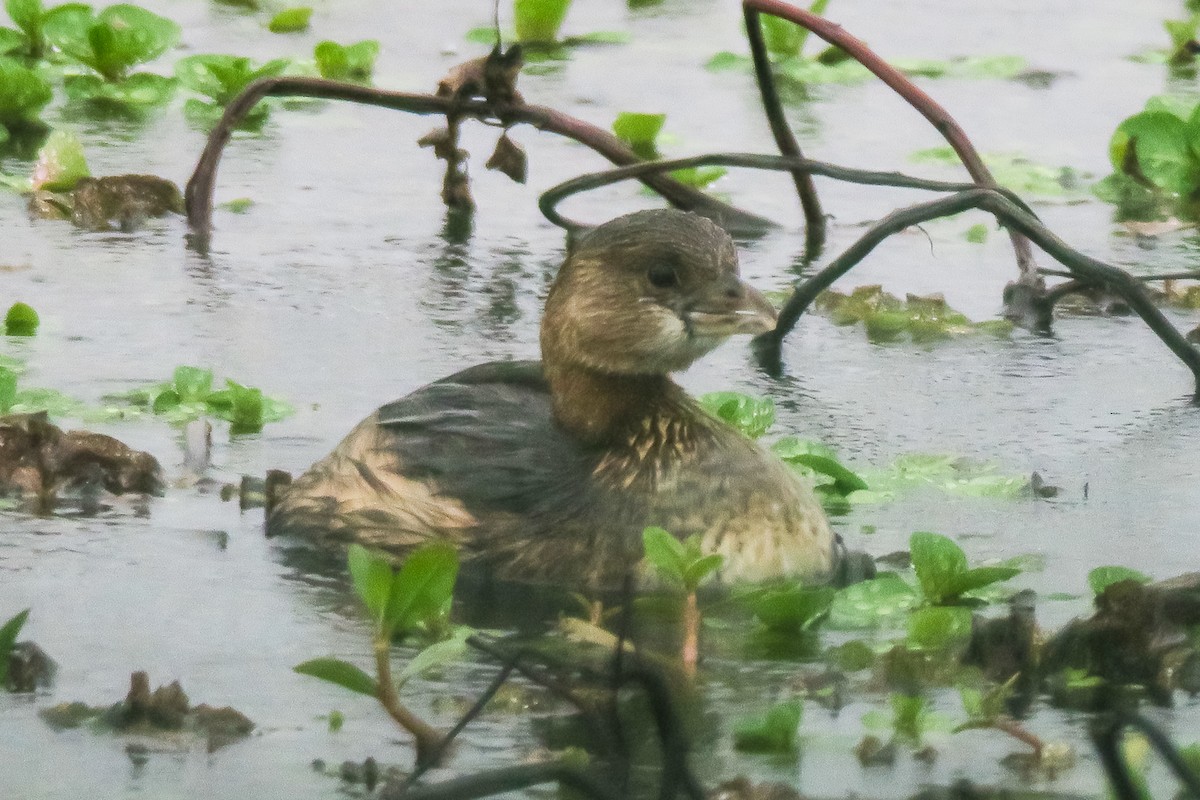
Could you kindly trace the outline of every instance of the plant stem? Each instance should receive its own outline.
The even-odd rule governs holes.
[[[969,174],[978,184],[992,188],[999,186],[964,131],[948,112],[902,73],[888,63],[863,42],[847,32],[839,25],[809,11],[780,0],[743,0],[744,8],[786,19],[809,30],[832,45],[844,51],[864,66],[906,101],[932,124],[958,154]],[[1009,230],[1018,264],[1021,282],[1039,288],[1043,283],[1037,274],[1030,241],[1018,232]]]
[[[1030,731],[1013,718],[1005,716],[999,716],[992,723],[993,727],[1011,736],[1032,748],[1035,758],[1040,759],[1044,748],[1044,743],[1037,735]]]
[[[386,637],[377,637],[374,644],[378,690],[378,699],[390,716],[402,727],[414,736],[416,748],[416,764],[434,763],[444,755],[439,747],[442,737],[439,731],[422,720],[401,703],[391,676],[390,639]]]
[[[682,620],[684,636],[681,655],[685,673],[689,676],[694,676],[698,662],[699,642],[699,633],[701,618],[698,606],[696,592],[691,591],[686,595]]]

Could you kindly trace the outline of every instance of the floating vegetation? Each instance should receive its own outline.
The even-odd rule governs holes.
[[[661,158],[659,147],[660,136],[666,120],[666,114],[656,113],[620,112],[611,127],[616,136],[630,146],[639,157],[649,160],[655,160]],[[692,167],[670,171],[670,176],[684,184],[701,188],[707,186],[727,174],[725,167],[713,166],[703,167]]]
[[[735,749],[744,752],[786,754],[795,752],[797,748],[797,735],[803,712],[803,702],[797,698],[773,706],[764,713],[743,718],[736,723],[733,736]]]
[[[308,30],[313,11],[312,7],[294,7],[281,10],[272,17],[267,26],[270,32],[281,34],[302,32]]]
[[[343,45],[326,39],[314,47],[314,59],[321,77],[333,80],[344,80],[365,82],[371,78],[380,49],[380,43],[376,40],[366,40],[347,45]]]
[[[23,302],[15,302],[6,312],[0,332],[9,336],[34,336],[40,323],[39,315],[33,307]],[[1,365],[0,370],[5,369]],[[11,376],[15,379],[15,373]]]
[[[42,131],[45,127],[38,116],[53,97],[51,86],[39,75],[8,56],[0,56],[0,147],[15,135],[31,131]]]
[[[1037,195],[1039,199],[1076,199],[1085,197],[1086,186],[1091,176],[1069,167],[1051,167],[1037,163],[1022,154],[1014,153],[981,153],[981,157],[998,184],[1023,195]],[[952,147],[942,146],[913,152],[908,158],[915,163],[939,164],[962,169],[962,160]]]
[[[1014,326],[1006,320],[991,320],[975,323],[949,306],[942,295],[920,296],[909,294],[902,300],[886,292],[878,285],[857,287],[848,295],[830,289],[820,295],[814,303],[816,309],[828,315],[835,325],[845,326],[863,323],[869,340],[876,343],[886,343],[904,340],[916,343],[927,343],[969,334],[982,333],[997,336],[1009,336]]]
[[[217,417],[231,422],[231,434],[259,433],[265,423],[281,420],[294,412],[293,408],[282,400],[265,395],[261,389],[244,385],[227,378],[225,388],[215,390],[213,371],[191,366],[180,366],[175,369],[171,380],[147,388],[112,396],[107,399],[125,402],[163,417],[173,424],[181,425],[206,415]]]
[[[289,59],[274,59],[258,66],[249,58],[233,55],[206,54],[186,57],[175,63],[175,73],[181,84],[188,90],[209,97],[209,102],[190,97],[184,104],[184,113],[193,123],[205,129],[211,128],[224,112],[224,107],[253,81],[263,78],[278,76],[292,63]],[[261,101],[244,118],[240,127],[249,130],[258,130],[269,116],[270,105]]]

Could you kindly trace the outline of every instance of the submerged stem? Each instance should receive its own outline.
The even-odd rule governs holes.
[[[439,731],[421,719],[401,703],[392,678],[390,658],[391,643],[389,637],[377,637],[374,645],[377,677],[378,699],[388,713],[399,725],[412,734],[415,740],[417,765],[434,763],[445,754],[439,747],[442,737]]]

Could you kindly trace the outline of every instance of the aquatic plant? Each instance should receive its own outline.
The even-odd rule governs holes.
[[[4,318],[2,331],[4,335],[15,336],[33,336],[36,332],[40,322],[38,314],[32,306],[22,302],[15,302],[7,311]]]
[[[7,687],[11,656],[18,636],[30,613],[30,609],[25,609],[6,621],[0,628],[0,687]]]
[[[52,100],[52,89],[44,79],[12,58],[0,54],[0,146],[8,141],[14,134],[30,130],[43,130],[44,126],[39,119],[40,111]]]
[[[324,78],[336,80],[366,81],[371,77],[381,44],[376,40],[366,40],[344,45],[326,39],[314,47],[314,58],[320,75]]]
[[[113,395],[109,399],[127,402],[165,417],[174,424],[182,424],[205,415],[212,415],[230,422],[232,435],[259,432],[265,423],[280,420],[293,413],[292,407],[284,401],[265,395],[261,389],[244,385],[227,378],[225,389],[213,390],[214,375],[211,370],[186,365],[175,368],[170,381],[119,395]]]
[[[613,123],[612,129],[617,138],[629,145],[639,157],[648,160],[655,160],[661,157],[659,150],[659,140],[666,118],[664,113],[620,112]],[[709,166],[707,167],[691,167],[674,170],[669,173],[672,178],[686,185],[701,188],[707,186],[727,174],[727,170],[723,167]]]
[[[684,634],[681,658],[686,669],[693,671],[699,659],[699,635],[701,619],[696,592],[702,583],[721,568],[724,558],[718,554],[704,554],[700,548],[700,536],[694,535],[683,541],[661,528],[652,526],[643,530],[643,542],[645,559],[663,581],[681,591],[684,597],[684,606],[681,622]]]
[[[755,753],[778,754],[794,753],[797,748],[797,731],[801,721],[803,712],[803,702],[799,699],[792,699],[774,705],[762,713],[742,718],[736,722],[733,734],[734,746],[739,751]]]
[[[89,69],[92,74],[66,75],[64,85],[69,98],[82,101],[102,101],[133,107],[158,105],[169,99],[174,90],[175,80],[147,72],[131,73],[134,67],[154,60],[177,42],[181,31],[176,23],[140,7],[127,4],[113,5],[96,14],[89,5],[67,4],[54,8],[44,16],[42,24],[46,39],[67,57]]]
[[[929,532],[915,532],[910,538],[910,549],[913,566],[923,593],[928,602],[935,605],[953,604],[960,601],[969,593],[981,589],[994,583],[1007,580],[1020,573],[1019,568],[1003,566],[990,566],[970,568],[965,554],[959,546],[946,536]]]
[[[392,644],[395,637],[422,631],[444,630],[458,572],[458,554],[450,545],[434,543],[419,548],[407,557],[397,572],[386,557],[374,554],[357,544],[351,544],[348,554],[349,568],[355,590],[370,615],[376,674],[371,675],[352,663],[336,658],[313,659],[296,666],[294,671],[333,683],[354,692],[376,698],[391,717],[415,738],[418,765],[433,761],[442,737],[439,732],[412,712],[400,701],[392,674]],[[435,643],[414,658],[409,665],[407,674],[444,662],[448,653],[460,651],[464,634],[459,634],[459,648]]]
[[[291,64],[289,59],[276,59],[257,65],[246,57],[218,54],[203,54],[186,57],[176,62],[174,69],[177,78],[185,88],[211,99],[205,102],[191,97],[184,104],[184,114],[194,122],[209,127],[219,120],[227,104],[236,97],[251,83],[262,78],[278,76]],[[266,103],[257,103],[240,122],[241,127],[252,129],[260,127],[268,116],[270,108]]]
[[[727,391],[705,393],[696,398],[700,405],[711,414],[722,420],[752,439],[757,439],[767,432],[774,423],[775,419],[774,402],[768,397],[756,397],[737,392]]]
[[[15,54],[37,61],[45,56],[48,48],[43,29],[44,20],[47,12],[41,0],[6,0],[5,9],[18,30],[0,28],[0,54]]]
[[[290,7],[282,10],[273,15],[267,26],[270,32],[280,34],[301,32],[308,30],[313,10],[311,7]]]

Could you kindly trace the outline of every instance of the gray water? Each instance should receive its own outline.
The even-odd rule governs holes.
[[[414,143],[437,121],[328,102],[275,111],[262,136],[239,135],[227,149],[217,183],[217,203],[248,196],[256,205],[243,216],[218,209],[211,256],[189,252],[177,218],[133,234],[81,232],[64,223],[28,220],[22,197],[0,194],[0,300],[33,303],[44,320],[36,338],[0,341],[0,352],[26,362],[23,385],[52,387],[93,404],[109,392],[166,379],[177,364],[197,364],[290,400],[299,411],[259,435],[231,439],[217,422],[211,477],[223,482],[276,467],[300,472],[376,406],[473,362],[535,356],[540,301],[561,257],[562,235],[536,213],[539,190],[605,163],[583,148],[523,127],[513,134],[531,153],[528,187],[481,169],[496,132],[468,127],[478,214],[468,240],[445,240],[439,163]],[[331,654],[368,664],[369,637],[346,586],[296,563],[261,535],[261,515],[220,501],[209,489],[176,487],[147,503],[121,502],[94,519],[0,514],[0,618],[31,606],[26,632],[62,665],[54,689],[34,697],[0,695],[0,795],[19,798],[330,797],[338,785],[310,771],[312,758],[411,763],[411,750],[372,702],[290,671],[301,660]],[[692,392],[732,389],[775,398],[779,416],[775,431],[824,440],[855,467],[881,466],[905,452],[946,452],[995,463],[1013,475],[1039,471],[1064,491],[1054,502],[971,500],[927,494],[858,509],[836,523],[853,545],[880,554],[903,548],[914,529],[956,536],[974,561],[1039,553],[1046,568],[1017,577],[1017,586],[1085,596],[1088,569],[1116,562],[1162,578],[1195,569],[1200,412],[1190,404],[1191,376],[1136,319],[1062,318],[1053,337],[971,338],[928,346],[869,344],[862,330],[807,316],[785,344],[785,377],[773,380],[756,369],[745,342],[731,343],[681,378]],[[1129,62],[1126,55],[1167,41],[1160,21],[1181,14],[1178,2],[961,2],[833,3],[830,15],[889,58],[1013,54],[1063,76],[1045,90],[1001,81],[923,81],[984,151],[1010,151],[1103,177],[1111,129],[1168,85],[1164,67]],[[672,155],[720,149],[772,152],[751,75],[701,69],[718,49],[744,50],[736,2],[666,0],[642,11],[614,2],[575,3],[566,31],[626,30],[628,45],[579,49],[556,71],[521,79],[525,96],[607,126],[620,110],[665,111]],[[757,758],[732,753],[727,732],[735,715],[786,692],[796,666],[716,659],[705,668],[708,729],[699,732],[700,766],[707,782],[743,774],[795,783],[805,794],[895,796],[955,778],[1013,783],[996,759],[1013,748],[994,731],[936,738],[943,755],[932,768],[861,769],[852,753],[866,711],[887,708],[887,695],[859,697],[836,718],[811,702],[804,713],[802,758]],[[259,58],[310,54],[316,40],[382,39],[376,85],[427,91],[450,66],[481,51],[462,35],[490,18],[488,3],[351,3],[317,7],[310,34],[266,34],[259,18],[207,2],[148,2],[184,26],[183,49],[154,66],[165,73],[177,54],[230,51]],[[176,745],[135,764],[120,738],[85,731],[53,732],[36,710],[63,701],[116,702],[134,669],[148,670],[155,685],[178,678],[194,701],[238,708],[259,724],[254,737],[209,755],[197,744]],[[896,294],[939,292],[974,320],[994,317],[1015,267],[1004,235],[969,245],[962,233],[985,216],[970,214],[892,238],[846,279],[843,288],[877,282]],[[813,87],[813,99],[788,111],[808,155],[835,162],[946,178],[952,171],[907,162],[909,153],[941,143],[927,124],[880,85]],[[205,139],[182,119],[181,98],[143,123],[92,121],[54,106],[45,117],[83,138],[94,174],[153,172],[184,183]],[[1174,269],[1194,265],[1195,233],[1173,234],[1149,247],[1121,233],[1108,206],[1092,201],[1036,206],[1049,225],[1080,250],[1131,269]],[[788,178],[740,172],[716,185],[733,202],[784,222],[785,228],[743,248],[743,270],[760,289],[786,289],[804,240]],[[516,763],[538,748],[528,715],[495,714],[470,727],[448,774]],[[833,222],[827,254],[837,254],[871,221],[920,195],[818,182]],[[490,680],[491,667],[466,664],[406,687],[406,697],[441,726],[453,722],[455,707],[438,698],[469,697]],[[1103,789],[1081,717],[1047,708],[1028,723],[1042,735],[1074,741],[1084,763],[1046,788],[1095,795]],[[145,419],[92,426],[156,455],[172,477],[182,475],[182,435],[163,422]],[[567,214],[597,221],[653,202],[633,188],[618,187],[568,202]],[[1187,699],[1158,716],[1182,742],[1200,739],[1200,705]],[[1054,626],[1088,608],[1083,600],[1041,603],[1039,619]],[[954,693],[938,694],[938,710],[960,715]],[[322,714],[344,712],[345,728],[330,734]],[[1168,312],[1181,328],[1200,324],[1198,315]],[[0,169],[20,173],[29,165],[9,158]]]

